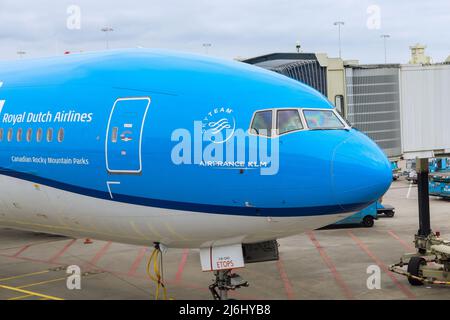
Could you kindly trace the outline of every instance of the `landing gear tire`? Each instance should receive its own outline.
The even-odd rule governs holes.
[[[392,217],[396,214],[395,213],[393,210],[388,210],[390,211],[386,211],[385,214],[386,216],[391,218]]]
[[[426,265],[426,261],[424,258],[420,257],[412,257],[409,261],[407,269],[407,272],[414,276],[418,277],[422,276],[420,274],[420,266]],[[413,286],[420,286],[424,284],[423,281],[410,277],[408,277],[408,282]]]
[[[362,221],[362,225],[367,228],[373,227],[374,225],[374,218],[371,216],[365,216]]]

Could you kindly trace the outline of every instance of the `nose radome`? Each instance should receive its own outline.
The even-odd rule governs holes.
[[[340,144],[335,148],[332,163],[332,184],[335,197],[340,205],[370,204],[382,196],[388,189],[392,181],[392,173],[390,163],[384,153],[371,139],[359,132],[352,131],[352,136]]]

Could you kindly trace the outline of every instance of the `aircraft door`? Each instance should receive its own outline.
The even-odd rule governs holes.
[[[106,156],[106,168],[109,173],[132,174],[139,174],[142,170],[142,135],[146,116],[150,101],[150,97],[138,97],[134,98],[120,98],[115,101],[109,119],[107,128],[105,148]]]

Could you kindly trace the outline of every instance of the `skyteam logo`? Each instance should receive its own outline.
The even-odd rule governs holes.
[[[278,173],[279,167],[279,138],[272,139],[266,136],[250,134],[248,128],[245,129],[236,127],[236,121],[231,108],[220,107],[212,110],[200,121],[193,121],[193,128],[178,128],[174,129],[171,135],[171,141],[177,143],[172,147],[171,158],[172,162],[176,165],[195,165],[205,168],[209,168],[221,170],[238,170],[242,173],[246,170],[260,170],[260,175],[274,175]]]
[[[211,134],[208,138],[211,142],[216,143],[223,143],[230,139],[233,135],[235,131],[236,126],[236,122],[231,108],[226,108],[222,107],[220,108],[216,108],[210,111],[204,118],[202,122],[202,132],[204,135],[208,130]]]
[[[2,111],[3,107],[5,103],[5,100],[0,100],[0,114]],[[0,89],[3,85],[3,83],[1,80],[0,83]]]

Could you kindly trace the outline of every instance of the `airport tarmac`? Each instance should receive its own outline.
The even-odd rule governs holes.
[[[418,228],[417,197],[417,188],[402,180],[393,183],[388,193],[384,196],[383,203],[392,205],[397,209],[394,218],[380,217],[373,228],[345,228],[320,230],[280,240],[280,261],[250,264],[238,273],[250,283],[250,287],[240,289],[229,295],[236,299],[450,299],[450,288],[425,286],[411,287],[405,278],[387,271],[388,265],[397,262],[403,253],[413,251],[413,237]],[[70,239],[62,237],[0,228],[0,299],[154,299],[155,284],[146,276],[145,266],[152,249],[128,245],[94,240],[92,244],[84,244],[83,239]],[[201,272],[198,250],[170,249],[164,256],[164,273],[169,296],[174,299],[212,299],[207,287],[213,278],[212,273]],[[430,197],[432,230],[441,231],[442,237],[450,239],[450,201]],[[66,283],[67,277],[66,268],[70,265],[77,265],[82,269],[81,290],[68,290]],[[381,272],[381,289],[367,289],[367,268],[372,265],[379,265]]]

